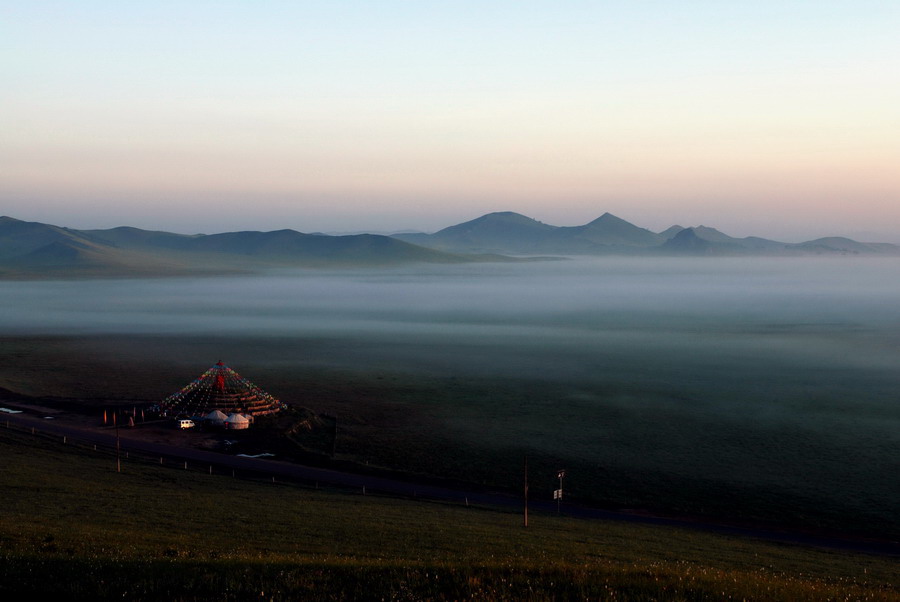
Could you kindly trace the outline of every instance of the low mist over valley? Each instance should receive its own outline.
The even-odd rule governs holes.
[[[823,526],[833,529],[900,534],[896,512],[900,463],[900,346],[900,263],[894,258],[829,257],[667,258],[623,257],[582,258],[561,262],[484,263],[355,269],[281,269],[259,276],[0,283],[4,307],[0,387],[30,395],[149,401],[161,400],[214,361],[222,359],[285,401],[339,417],[338,457],[409,472],[515,489],[523,454],[531,457],[535,496],[550,496],[556,468],[567,467],[573,499],[608,506]]]

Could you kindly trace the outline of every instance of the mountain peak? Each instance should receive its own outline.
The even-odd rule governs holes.
[[[664,243],[662,247],[668,251],[680,254],[705,254],[709,253],[712,246],[712,242],[697,235],[696,229],[692,227],[688,227],[681,230]]]
[[[660,237],[665,240],[669,240],[679,233],[685,229],[684,227],[676,224],[659,233]]]
[[[516,212],[510,211],[503,211],[501,212],[494,212],[486,214],[472,221],[484,220],[487,221],[508,221],[524,223],[529,223],[533,222],[538,223],[542,223],[532,218]]]
[[[571,230],[577,232],[579,236],[598,244],[608,245],[653,246],[661,242],[658,235],[631,223],[608,212],[604,214],[586,225],[572,228]]]
[[[519,228],[523,227],[531,229],[555,229],[555,226],[550,226],[524,215],[509,211],[497,212],[487,214],[469,221],[446,228],[438,232],[472,232],[482,228]]]
[[[732,242],[735,240],[733,237],[729,236],[714,228],[701,225],[691,228],[690,228],[698,237],[711,242]]]
[[[557,227],[545,224],[527,216],[511,211],[490,213],[466,222],[443,229],[430,236],[430,240],[438,248],[452,248],[456,250],[463,250],[481,252],[496,252],[500,249],[514,249],[519,252],[525,252],[535,245],[536,240],[557,229]]]

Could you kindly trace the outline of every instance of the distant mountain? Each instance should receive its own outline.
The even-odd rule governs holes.
[[[394,234],[394,238],[437,249],[481,253],[516,252],[520,253],[537,252],[536,244],[557,228],[517,213],[507,211],[491,213],[470,221],[446,228],[430,235],[418,233],[404,234]]]
[[[847,254],[865,254],[876,252],[878,247],[886,246],[883,244],[878,244],[874,245],[855,241],[848,238],[840,237],[827,237],[792,245],[796,248],[812,253],[832,253],[837,252]],[[895,245],[886,245],[892,247]]]
[[[433,234],[411,233],[388,236],[369,234],[338,236],[307,234],[288,229],[269,232],[244,231],[207,235],[187,235],[125,227],[102,230],[77,230],[0,216],[0,278],[103,277],[176,275],[250,272],[273,267],[356,267],[401,265],[415,263],[457,263],[481,261],[518,261],[506,255],[539,257],[585,255],[694,256],[900,255],[900,246],[886,243],[863,243],[839,236],[792,244],[755,237],[735,238],[708,226],[689,227],[673,226],[657,234],[608,213],[582,226],[556,227],[513,212],[497,212],[441,230]]]
[[[699,226],[690,228],[683,228],[661,245],[660,250],[666,253],[674,254],[703,255],[744,255],[751,254],[755,255],[792,254],[789,249],[790,245],[757,237],[737,238],[731,237],[713,228]]]
[[[419,246],[386,236],[372,235],[332,236],[305,234],[291,230],[268,232],[237,232],[209,235],[185,235],[123,227],[106,230],[76,230],[35,222],[27,222],[0,216],[0,277],[11,278],[47,277],[171,275],[207,273],[237,273],[272,267],[384,266],[414,263],[459,263],[475,261],[509,261],[501,256],[478,256],[449,253]]]
[[[661,250],[674,254],[705,255],[710,253],[714,245],[719,243],[715,243],[700,236],[694,228],[685,228],[680,231],[662,245]]]
[[[149,231],[127,226],[123,226],[104,230],[83,230],[78,233],[115,247],[135,249],[157,249],[161,248],[182,249],[190,245],[192,239],[200,238],[205,235],[183,235],[160,231]]]
[[[18,264],[24,266],[44,267],[57,266],[62,267],[82,265],[99,265],[105,263],[107,253],[103,249],[91,244],[73,239],[74,240],[57,240],[25,254],[19,257]]]
[[[659,235],[639,227],[608,213],[583,226],[561,227],[546,224],[515,212],[499,212],[488,214],[470,221],[446,228],[433,234],[395,234],[395,238],[438,249],[459,252],[530,254],[552,253],[561,254],[590,254],[607,253],[621,248],[648,247],[660,244],[663,240]]]
[[[714,228],[701,225],[687,229],[694,231],[692,232],[702,239],[715,243],[732,243],[739,240],[725,234]]]
[[[712,228],[701,226],[683,229],[661,246],[659,250],[667,254],[684,255],[712,255],[716,256],[737,255],[769,255],[786,256],[809,255],[900,255],[900,246],[884,243],[863,243],[840,237],[829,237],[796,244],[786,243],[756,237],[734,238]]]
[[[149,257],[142,254],[113,247],[89,233],[36,222],[26,222],[5,216],[0,218],[0,277],[48,277],[62,275],[152,275],[184,269],[179,263],[159,257]]]
[[[583,226],[561,227],[545,224],[518,213],[502,212],[491,214],[429,234],[396,234],[396,238],[437,249],[455,252],[486,252],[517,255],[642,255],[660,256],[707,255],[711,256],[754,255],[864,254],[900,255],[900,246],[883,243],[862,243],[839,237],[825,238],[798,244],[790,244],[757,237],[734,238],[712,227],[700,226],[688,228],[676,225],[658,233],[639,227],[607,212]]]
[[[557,229],[556,234],[561,241],[566,239],[583,241],[592,245],[613,246],[651,247],[660,244],[664,240],[660,235],[634,225],[607,212],[597,219],[582,226],[568,227],[561,227]]]
[[[674,225],[659,233],[659,236],[664,240],[668,240],[672,238],[680,232],[686,228],[679,225]]]
[[[24,222],[4,215],[0,220],[0,257],[14,256],[29,253],[54,242],[77,241],[85,240],[86,237],[67,229],[34,222]]]

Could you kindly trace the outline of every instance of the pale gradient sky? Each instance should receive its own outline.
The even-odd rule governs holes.
[[[0,0],[0,214],[80,228],[123,225],[188,232],[289,228],[305,231],[434,230],[493,211],[513,210],[556,225],[580,225],[607,211],[657,232],[671,225],[712,225],[734,236],[759,235],[791,241],[833,234],[900,242],[900,1],[611,2],[167,2],[19,2]]]

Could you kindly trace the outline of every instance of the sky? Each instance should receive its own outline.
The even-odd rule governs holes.
[[[607,212],[657,232],[673,224],[714,226],[734,236],[760,235],[792,242],[836,233],[869,240],[900,241],[900,5],[897,1],[774,1],[414,2],[118,1],[0,2],[0,214],[80,229],[126,225],[188,233],[291,228],[306,232],[435,230],[494,211],[516,211],[554,225],[581,225]]]

